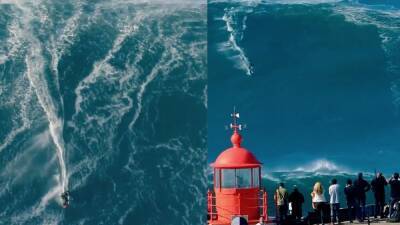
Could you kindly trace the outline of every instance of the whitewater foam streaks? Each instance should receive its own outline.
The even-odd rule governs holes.
[[[237,62],[237,67],[240,69],[245,71],[246,75],[250,75],[249,76],[253,74],[253,69],[250,62],[243,49],[238,45],[238,41],[239,41],[243,38],[243,34],[244,30],[240,31],[236,30],[234,26],[235,22],[235,16],[234,18],[235,10],[233,9],[225,9],[225,13],[223,17],[222,18],[223,21],[225,21],[226,27],[229,34],[229,38],[227,43],[225,43],[225,47],[237,53],[235,55],[233,58],[236,58]],[[242,29],[246,29],[246,18],[241,21],[243,22]]]
[[[32,88],[29,86],[27,90],[23,90],[25,93],[23,98],[20,104],[20,114],[22,122],[22,125],[15,129],[10,132],[6,137],[4,141],[0,146],[0,152],[10,145],[14,140],[17,136],[26,130],[31,126],[31,121],[28,114],[30,100],[32,99]],[[19,84],[20,86],[24,88],[26,86],[20,83]],[[17,95],[22,94],[22,93],[17,93]],[[22,90],[18,90],[18,92],[21,92]],[[14,121],[13,119],[13,123],[17,123]]]
[[[41,199],[40,202],[36,203],[34,206],[29,209],[24,211],[16,216],[12,216],[11,220],[13,224],[24,224],[30,220],[43,214],[44,211],[50,200],[51,200],[58,197],[58,192],[59,194],[63,190],[58,186],[51,188]],[[44,220],[49,220],[53,221],[49,224],[59,224],[60,216],[56,214],[46,214],[46,218],[41,218]],[[59,201],[60,205],[62,204]]]
[[[165,51],[162,56],[160,61],[159,62],[156,66],[152,68],[152,70],[143,83],[139,86],[139,90],[137,95],[136,98],[137,102],[136,107],[137,105],[136,110],[130,123],[128,127],[132,132],[132,128],[136,122],[139,117],[142,110],[142,103],[143,95],[149,83],[155,79],[155,78],[159,73],[162,69],[166,69],[162,72],[167,72],[171,70],[173,66],[173,62],[176,60],[172,58],[167,61],[165,61],[165,59],[169,54],[176,55],[176,49],[172,48],[171,51]]]
[[[61,34],[57,34],[58,38],[52,36],[51,39],[50,47],[49,51],[51,55],[51,64],[52,72],[54,73],[55,81],[58,91],[60,94],[59,74],[58,67],[59,61],[62,56],[65,52],[68,47],[73,44],[79,25],[79,21],[83,14],[83,2],[79,1],[75,6],[75,13],[69,18],[67,20],[62,30]],[[61,100],[61,105],[63,105],[63,100],[60,95],[59,99]]]
[[[81,105],[83,101],[82,91],[86,88],[88,88],[90,84],[95,83],[97,78],[102,75],[103,70],[111,69],[112,71],[112,66],[107,62],[114,57],[114,54],[120,50],[125,39],[131,36],[138,29],[138,25],[132,24],[128,24],[127,26],[123,26],[120,33],[114,42],[112,48],[108,52],[106,56],[100,61],[95,63],[94,67],[91,73],[80,82],[75,90],[76,99],[75,104],[75,111],[74,118],[81,110]],[[138,17],[139,21],[134,21],[137,23],[141,20]],[[107,75],[106,71],[104,75]]]

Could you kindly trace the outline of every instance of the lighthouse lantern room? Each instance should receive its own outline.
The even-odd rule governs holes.
[[[212,165],[213,169],[213,190],[208,190],[208,225],[230,225],[232,220],[239,216],[250,224],[256,224],[261,216],[267,221],[267,194],[261,186],[261,163],[256,158],[253,153],[241,146],[242,138],[239,132],[243,127],[236,122],[240,115],[235,111],[231,115],[234,121],[230,126],[233,131],[231,138],[232,146],[221,153]]]

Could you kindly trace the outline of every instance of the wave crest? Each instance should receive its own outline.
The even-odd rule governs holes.
[[[309,164],[305,165],[306,166],[301,166],[295,169],[296,172],[311,172],[315,173],[320,172],[349,172],[343,167],[339,166],[333,162],[329,161],[325,159],[320,159],[315,161],[314,161]]]

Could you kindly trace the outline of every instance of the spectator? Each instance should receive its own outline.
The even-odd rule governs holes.
[[[320,220],[321,224],[324,224],[324,218],[323,209],[326,202],[326,199],[324,195],[324,190],[322,185],[320,182],[316,182],[313,188],[313,190],[311,194],[312,200],[312,205],[315,210],[320,217]]]
[[[335,220],[336,220],[337,223],[340,223],[339,212],[340,207],[339,196],[339,187],[341,187],[337,184],[337,180],[336,179],[332,179],[331,184],[329,188],[330,201],[331,217],[331,224],[334,224]]]
[[[344,191],[346,198],[348,210],[348,214],[350,222],[351,223],[352,223],[355,216],[353,212],[353,208],[356,212],[357,211],[356,202],[356,191],[352,183],[352,180],[348,178],[346,186],[344,189]]]
[[[284,188],[284,184],[282,183],[280,183],[278,188],[275,192],[274,198],[277,206],[278,215],[278,223],[282,223],[286,220],[288,208],[288,193],[286,189]]]
[[[389,181],[391,191],[390,189],[390,192],[391,194],[389,210],[389,217],[392,217],[393,209],[394,204],[400,201],[400,188],[399,173],[396,172],[391,178]]]
[[[377,176],[371,181],[371,188],[374,194],[375,202],[375,212],[374,216],[376,219],[379,213],[380,218],[383,218],[383,209],[385,205],[385,187],[388,184],[385,178],[381,172],[379,172],[375,175]]]
[[[298,220],[302,218],[302,205],[304,202],[304,198],[303,194],[300,193],[297,187],[298,186],[294,186],[293,192],[289,195],[289,202],[291,203],[292,209],[292,214],[296,220]]]
[[[357,212],[357,216],[359,220],[359,221],[363,222],[365,218],[365,214],[366,196],[366,191],[367,193],[370,189],[370,184],[366,181],[363,178],[363,174],[361,173],[358,174],[358,180],[357,178],[354,182],[354,186],[356,191],[356,196]]]

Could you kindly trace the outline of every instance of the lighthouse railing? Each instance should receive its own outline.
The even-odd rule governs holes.
[[[262,217],[266,220],[268,220],[268,196],[266,191],[264,190],[266,189],[262,189],[262,205],[261,210],[262,208],[262,214],[261,212]]]
[[[210,190],[207,193],[207,201],[208,221],[215,221],[219,219],[217,218],[223,219],[221,218],[229,219],[231,218],[225,218],[226,216],[217,212],[224,211],[225,213],[230,211],[231,215],[241,215],[241,211],[243,207],[248,208],[258,209],[260,217],[261,216],[268,222],[268,195],[265,189],[260,189],[259,195],[255,198],[246,197],[238,195],[236,196],[238,205],[228,205],[222,206],[216,204],[216,197],[214,192]],[[256,200],[257,204],[244,206],[240,204],[241,201],[245,201],[248,200]],[[235,212],[230,210],[233,208],[236,208]]]

